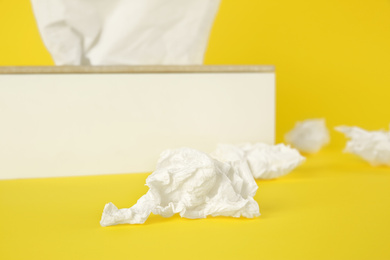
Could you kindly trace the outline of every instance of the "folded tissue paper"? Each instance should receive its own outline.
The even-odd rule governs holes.
[[[305,159],[297,150],[283,144],[274,145],[270,145],[262,143],[256,143],[254,144],[244,144],[240,145],[222,144],[218,145],[216,150],[212,154],[213,157],[224,162],[235,162],[235,165],[241,165],[245,168],[249,167],[252,174],[256,179],[273,179],[287,174],[303,162]]]
[[[384,131],[368,131],[357,127],[339,126],[334,129],[345,134],[345,136],[351,139],[347,143],[345,151],[355,154],[367,161],[374,166],[385,165],[390,166],[390,132]]]
[[[294,128],[289,132],[285,136],[286,142],[290,144],[301,152],[308,153],[315,153],[319,151],[323,146],[329,143],[330,139],[328,130],[326,126],[325,119],[309,119],[301,122],[297,122]]]
[[[157,0],[140,1],[112,0],[31,0],[38,27],[44,43],[53,57],[56,65],[173,65],[202,64],[211,28],[221,0],[167,0],[163,1]]]
[[[258,187],[248,168],[236,165],[237,162],[229,163],[221,162],[200,151],[188,148],[182,148],[173,150],[167,150],[162,153],[158,161],[156,169],[145,181],[150,190],[136,202],[132,208],[119,209],[111,203],[105,205],[100,224],[106,226],[129,223],[130,224],[141,224],[145,222],[151,212],[168,218],[177,213],[182,217],[193,219],[204,218],[209,215],[214,216],[225,216],[253,218],[260,215],[258,203],[253,199]]]

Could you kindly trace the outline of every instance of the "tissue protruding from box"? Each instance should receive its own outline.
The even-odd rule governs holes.
[[[202,64],[211,28],[221,0],[168,0],[162,1],[158,0],[138,1],[118,0],[120,1],[106,0],[93,1],[89,0],[31,0],[40,33],[44,43],[51,54],[56,65],[179,65]]]
[[[249,168],[240,167],[239,172],[236,165],[215,160],[205,153],[189,148],[182,148],[173,150],[166,150],[161,155],[155,171],[146,179],[146,184],[150,189],[133,207],[126,209],[118,209],[111,203],[106,204],[101,221],[101,226],[107,226],[126,223],[133,224],[143,224],[151,213],[169,217],[177,213],[182,217],[193,219],[204,218],[209,215],[214,216],[225,216],[253,218],[260,215],[258,203],[253,199],[258,187],[251,174]]]

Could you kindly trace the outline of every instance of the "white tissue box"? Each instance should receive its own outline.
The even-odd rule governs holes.
[[[95,67],[0,67],[0,116],[1,120],[0,135],[0,179],[128,173],[150,172],[154,170],[158,156],[166,148],[190,147],[210,153],[219,143],[265,142],[270,144],[274,143],[275,123],[275,75],[273,66],[157,66]]]

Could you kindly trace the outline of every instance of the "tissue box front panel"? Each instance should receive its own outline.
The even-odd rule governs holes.
[[[274,101],[274,73],[269,72],[257,73],[143,73],[121,74],[0,74],[0,115],[1,119],[0,138],[0,179],[106,174],[150,172],[154,170],[158,156],[166,148],[190,147],[209,152],[216,148],[217,143],[265,142],[270,144],[274,142],[274,120],[275,116]]]

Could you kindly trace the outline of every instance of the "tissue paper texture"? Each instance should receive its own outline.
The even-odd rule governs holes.
[[[145,195],[141,197],[133,207],[126,209],[118,209],[111,203],[106,204],[100,224],[105,226],[128,223],[133,224],[141,224],[145,222],[151,212],[167,218],[178,212],[181,217],[194,219],[199,218],[204,218],[209,215],[214,216],[225,216],[253,218],[260,215],[257,202],[253,199],[258,187],[248,168],[217,161],[206,154],[190,148],[182,148],[174,150],[167,150],[162,153],[158,162],[156,170],[147,178],[146,184],[150,189]]]
[[[305,159],[297,150],[283,144],[274,145],[270,145],[262,143],[258,143],[254,144],[248,144],[238,145],[222,144],[218,145],[216,150],[213,152],[212,156],[217,159],[226,162],[237,162],[235,163],[249,168],[253,176],[257,179],[270,179],[279,177],[287,174],[303,162]]]
[[[374,166],[385,165],[390,166],[390,132],[382,131],[367,131],[358,127],[339,126],[334,129],[340,132],[345,134],[350,139],[347,143],[345,151],[355,154],[367,161]]]
[[[31,0],[40,32],[45,44],[57,65],[168,65],[202,64],[210,30],[219,5],[220,0],[168,0],[162,1],[156,0],[140,1],[118,0]]]
[[[319,151],[323,146],[329,143],[330,139],[328,130],[324,119],[310,119],[301,122],[297,122],[294,128],[289,132],[285,136],[286,142],[291,144],[295,148],[302,152],[307,153],[315,153]]]

